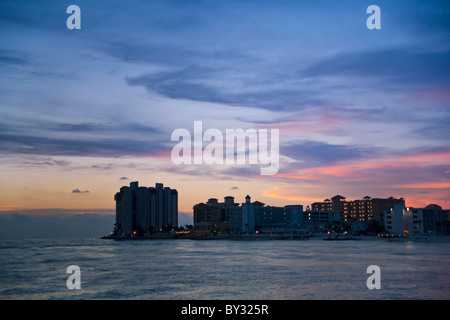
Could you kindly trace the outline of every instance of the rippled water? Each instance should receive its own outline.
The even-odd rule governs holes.
[[[48,239],[42,240],[0,240],[0,299],[262,299],[445,299],[450,299],[450,242],[389,242],[382,240],[341,241],[299,240],[232,241],[228,240],[205,241],[179,240],[116,241],[95,239]],[[378,265],[381,269],[381,290],[369,290],[366,285],[367,276],[366,270],[369,265]],[[65,283],[70,275],[65,272],[69,265],[78,265],[81,270],[81,290],[69,290]]]

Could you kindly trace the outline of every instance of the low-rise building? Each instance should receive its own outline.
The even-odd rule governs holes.
[[[283,207],[268,206],[258,201],[251,202],[251,197],[247,195],[245,201],[242,205],[235,203],[233,197],[225,197],[224,203],[219,203],[217,199],[209,199],[207,203],[199,203],[194,206],[194,234],[198,236],[211,236],[219,234],[238,234],[245,233],[266,232],[273,229],[280,230],[289,230],[298,229],[303,215],[303,205],[291,205]]]
[[[242,222],[242,218],[241,209],[238,204],[234,202],[234,197],[226,196],[224,202],[220,202],[215,198],[211,198],[205,203],[201,203],[194,205],[193,209],[194,213],[194,235],[201,236],[210,236],[220,234],[227,234],[240,232],[240,225]]]
[[[443,210],[439,205],[431,204],[424,208],[405,207],[404,205],[395,205],[389,210],[385,211],[384,221],[386,230],[390,233],[396,235],[416,235],[431,234],[444,235],[448,233],[448,227],[449,223],[448,210]]]
[[[340,195],[336,195],[330,199],[326,199],[322,202],[316,202],[311,204],[311,209],[314,211],[334,211],[339,212],[342,214],[344,222],[348,223],[352,223],[356,221],[369,221],[374,220],[383,222],[384,216],[384,212],[397,204],[405,204],[405,201],[402,197],[398,199],[393,197],[385,198],[373,198],[366,196],[361,199],[347,201],[346,198]]]

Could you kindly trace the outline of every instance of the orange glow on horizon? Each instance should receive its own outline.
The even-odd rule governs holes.
[[[75,214],[75,211],[86,212],[98,210],[110,210],[115,213],[114,195],[123,185],[127,185],[131,181],[139,181],[141,185],[150,186],[159,181],[179,191],[179,212],[191,214],[193,205],[207,200],[212,197],[220,198],[230,195],[240,198],[249,193],[256,201],[258,196],[265,197],[269,205],[286,205],[293,202],[307,205],[338,194],[358,198],[368,194],[375,197],[393,196],[406,198],[408,206],[423,207],[433,202],[445,208],[450,208],[450,182],[442,181],[450,177],[450,152],[433,152],[402,156],[395,156],[365,160],[344,162],[295,170],[270,176],[246,176],[247,179],[237,180],[236,176],[228,176],[224,179],[216,179],[209,174],[205,182],[206,172],[196,176],[190,173],[158,171],[159,165],[168,161],[164,156],[170,156],[170,152],[160,153],[160,159],[146,158],[145,164],[127,158],[107,170],[92,167],[101,163],[97,158],[85,159],[81,168],[53,167],[40,170],[36,169],[25,171],[21,168],[4,171],[4,181],[10,181],[9,185],[3,185],[1,190],[3,196],[0,202],[0,213],[35,211],[37,215],[46,210],[60,209]],[[435,166],[443,171],[441,175],[414,180],[414,173]],[[90,190],[85,193],[74,193],[73,189]],[[76,162],[80,159],[63,158],[69,162]],[[109,160],[102,160],[101,164],[106,166]],[[128,166],[131,162],[136,163],[135,167]],[[399,176],[392,177],[399,170]]]
[[[20,209],[22,209],[22,207],[18,205],[0,205],[0,212],[5,211],[14,211]]]
[[[283,191],[281,187],[276,186],[269,190],[264,190],[261,192],[261,196],[266,197],[291,201],[295,201],[309,204],[314,202],[321,201],[324,199],[309,197],[301,196],[291,196],[283,194]]]

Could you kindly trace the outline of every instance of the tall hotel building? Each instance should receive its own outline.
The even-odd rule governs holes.
[[[116,202],[116,218],[115,229],[117,234],[130,234],[142,232],[155,232],[162,231],[166,226],[178,227],[178,193],[176,189],[165,187],[160,183],[156,183],[154,187],[139,187],[139,182],[131,182],[129,187],[127,186],[120,187],[120,192],[116,193],[114,198]]]

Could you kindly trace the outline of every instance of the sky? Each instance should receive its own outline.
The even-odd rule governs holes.
[[[450,210],[450,6],[448,1],[299,1],[139,1],[37,1],[4,1],[0,2],[0,219],[3,230],[19,235],[30,234],[30,228],[17,229],[16,220],[33,225],[40,223],[53,233],[63,225],[70,235],[83,228],[69,225],[99,225],[98,230],[112,229],[114,221],[114,193],[134,180],[147,187],[160,182],[179,191],[180,224],[192,223],[192,205],[214,198],[234,196],[237,202],[243,202],[246,195],[269,205],[309,204],[340,194],[351,200],[365,197],[405,197],[407,206],[424,207],[432,202]],[[259,175],[259,166],[247,164],[173,164],[170,154],[176,142],[171,141],[171,133],[180,127],[193,132],[194,121],[202,121],[203,129],[278,129],[280,134],[280,168],[276,175]],[[66,25],[68,5],[77,4],[81,10],[81,29],[69,30]],[[381,29],[369,30],[366,25],[368,5],[377,4],[381,10]]]

